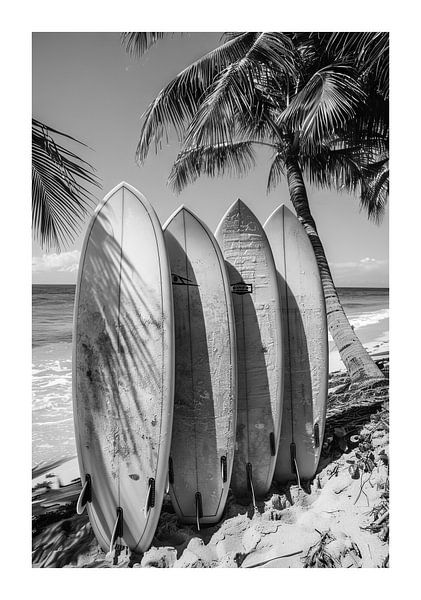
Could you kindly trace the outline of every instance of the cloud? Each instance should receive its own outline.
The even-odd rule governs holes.
[[[44,254],[41,256],[33,257],[32,262],[32,270],[34,273],[41,272],[66,272],[70,273],[77,272],[80,258],[80,251],[74,249],[74,251],[58,253]]]
[[[388,269],[389,261],[386,259],[378,259],[371,257],[364,257],[357,261],[353,261],[337,263],[331,263],[331,268],[335,283],[338,285],[373,286],[378,286],[382,287],[388,285]]]
[[[343,270],[352,269],[357,269],[367,271],[375,270],[386,267],[388,264],[388,259],[383,259],[381,260],[369,257],[365,257],[358,261],[337,263],[333,263],[329,265],[335,269]]]

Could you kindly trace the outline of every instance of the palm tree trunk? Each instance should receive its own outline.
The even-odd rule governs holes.
[[[322,244],[318,234],[315,222],[310,211],[306,190],[298,160],[294,155],[286,158],[287,177],[290,196],[298,218],[306,230],[313,247],[319,268],[323,287],[326,305],[328,327],[351,379],[352,384],[356,386],[364,385],[375,380],[383,380],[384,376],[361,343],[355,333],[346,316],[335,288],[330,270]]]

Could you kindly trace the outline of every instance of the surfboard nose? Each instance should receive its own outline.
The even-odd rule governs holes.
[[[215,235],[218,236],[218,233],[225,224],[231,221],[237,221],[241,227],[241,223],[246,222],[252,221],[260,224],[260,223],[256,216],[247,205],[244,201],[239,198],[235,201],[234,201],[223,216],[216,229]]]
[[[287,213],[292,213],[284,203],[282,203],[274,209],[272,213],[271,212],[264,224],[264,228],[265,227],[271,219],[282,217]]]

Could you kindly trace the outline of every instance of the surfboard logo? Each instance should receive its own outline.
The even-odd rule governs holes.
[[[234,293],[240,295],[248,294],[253,292],[253,285],[251,284],[247,284],[243,281],[242,281],[232,284],[231,285],[231,289],[232,293]]]
[[[198,284],[194,283],[188,278],[180,276],[176,274],[172,273],[171,275],[172,279],[172,284],[175,285],[184,285],[198,287]]]

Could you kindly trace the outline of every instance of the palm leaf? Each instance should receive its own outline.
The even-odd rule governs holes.
[[[100,187],[99,181],[90,165],[67,148],[55,142],[51,134],[62,137],[85,147],[87,146],[70,136],[33,119],[32,124],[32,223],[34,236],[44,248],[48,249],[53,246],[60,250],[61,245],[72,240],[79,231],[84,220],[94,202],[94,196],[88,187],[93,186]]]
[[[279,80],[286,77],[293,78],[297,75],[294,63],[294,52],[290,40],[282,34],[262,33],[257,38],[246,54],[238,61],[229,65],[219,74],[210,88],[190,124],[185,141],[184,147],[208,145],[215,145],[231,141],[235,132],[231,127],[237,116],[254,124],[259,117],[261,101],[265,90],[268,97],[266,82],[268,78],[268,72],[272,72]]]
[[[140,58],[145,52],[168,34],[167,32],[123,32],[121,35],[121,43],[129,55],[134,58]]]
[[[361,147],[357,146],[350,147],[336,141],[336,147],[334,147],[334,141],[319,147],[311,154],[304,154],[300,156],[300,163],[303,173],[311,184],[323,188],[334,188],[339,191],[347,190],[350,193],[355,193],[359,188],[362,177],[362,152]]]
[[[179,154],[174,164],[169,177],[169,183],[178,194],[183,189],[189,184],[192,183],[203,174],[212,177],[228,173],[241,177],[250,169],[255,166],[255,154],[253,148],[253,142],[249,141],[244,142],[228,143],[212,146],[208,146],[193,148],[184,151]]]
[[[140,164],[144,161],[151,145],[154,145],[156,151],[160,148],[161,140],[164,135],[168,138],[170,128],[173,127],[181,140],[185,130],[185,125],[194,115],[199,105],[201,97],[211,84],[217,74],[229,64],[241,58],[251,46],[257,34],[248,32],[232,40],[227,42],[194,62],[180,73],[163,89],[142,115],[143,122],[136,154],[136,159]]]
[[[351,70],[345,65],[334,65],[322,69],[313,74],[305,85],[294,97],[290,104],[280,115],[279,122],[284,124],[292,131],[300,131],[301,147],[303,148],[321,144],[326,137],[330,137],[335,130],[342,127],[355,116],[358,106],[365,100],[365,94],[355,78],[351,76]]]
[[[354,59],[356,66],[364,76],[374,76],[378,90],[386,100],[389,96],[389,34],[386,32],[338,32],[330,34],[324,34],[324,38],[327,50],[335,53],[338,58],[352,57]]]
[[[285,175],[285,167],[284,169],[285,161],[285,157],[281,152],[277,152],[275,156],[270,167],[267,184],[267,192],[272,191],[281,181]]]
[[[389,192],[389,173],[388,158],[384,158],[367,165],[363,170],[364,176],[361,186],[360,204],[362,209],[366,211],[369,218],[378,223],[382,220],[387,203]]]
[[[195,117],[204,98],[216,89],[211,85],[219,85],[221,90],[226,88],[221,79],[235,82],[234,71],[238,71],[237,82],[238,80],[237,93],[245,98],[245,90],[241,91],[241,86],[247,86],[248,92],[252,90],[251,66],[268,62],[274,67],[294,73],[293,46],[288,37],[282,34],[246,32],[235,36],[185,69],[161,91],[142,116],[143,122],[140,138],[136,154],[137,161],[142,164],[152,143],[158,151],[162,138],[169,135],[169,128],[174,127],[179,140],[183,139],[187,124]],[[239,68],[234,66],[241,62]]]

